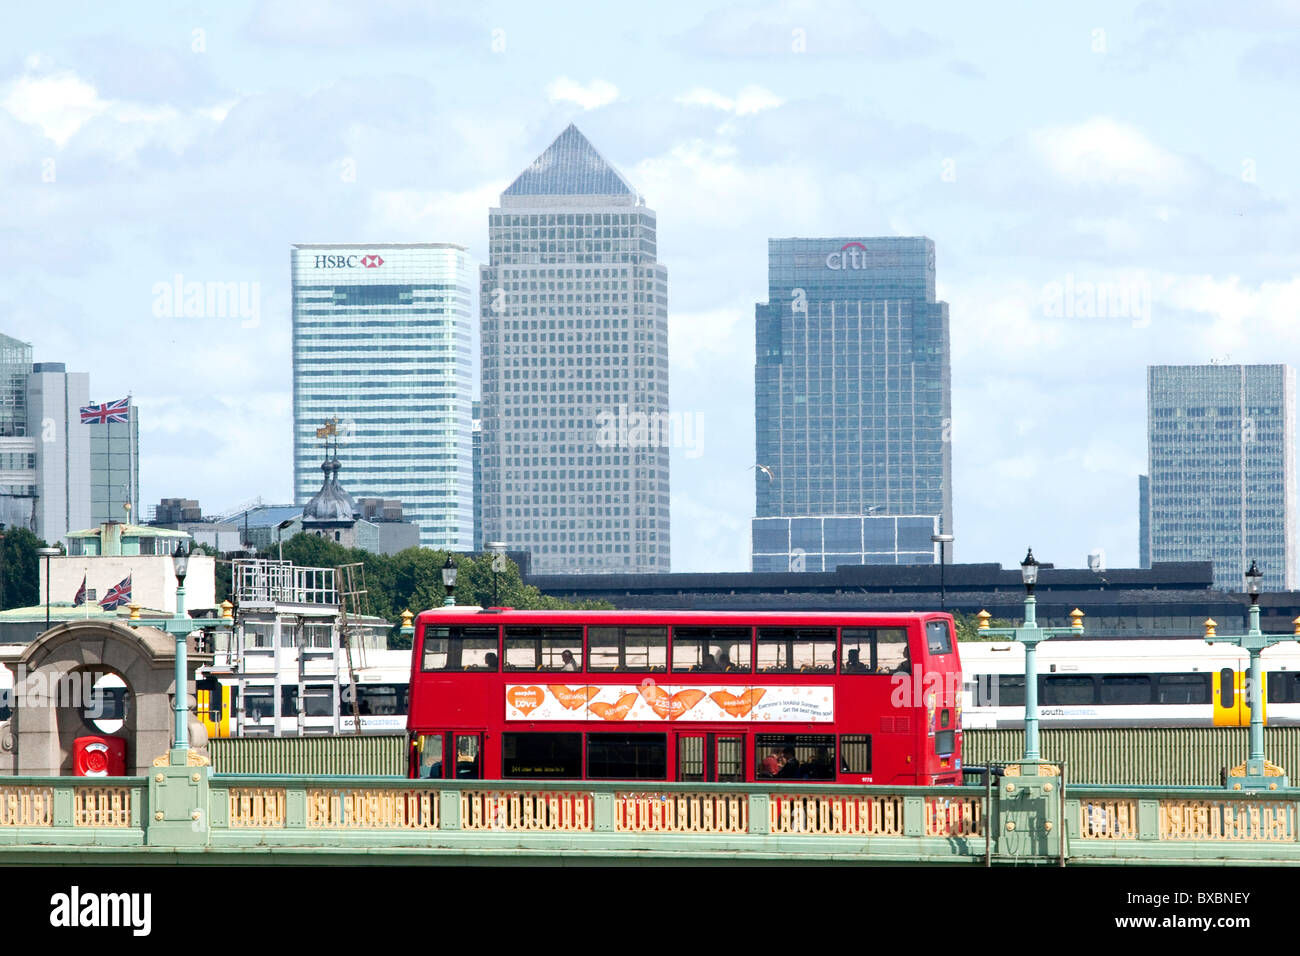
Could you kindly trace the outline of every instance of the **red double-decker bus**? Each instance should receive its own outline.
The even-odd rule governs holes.
[[[526,611],[451,607],[423,612],[417,618],[408,717],[411,777],[510,780],[572,779],[707,782],[786,780],[887,784],[959,783],[961,779],[960,666],[952,619],[945,614],[667,612],[647,611]]]

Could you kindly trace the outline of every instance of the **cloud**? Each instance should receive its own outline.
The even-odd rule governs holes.
[[[1157,191],[1176,191],[1188,185],[1194,178],[1191,169],[1185,160],[1155,144],[1136,128],[1105,116],[1098,116],[1079,123],[1042,129],[1032,134],[1032,142],[1052,172],[1067,184],[1078,186],[1101,184],[1134,185]]]
[[[758,86],[750,85],[741,89],[733,99],[710,89],[698,87],[676,98],[676,102],[689,106],[702,106],[720,110],[742,116],[781,106],[784,100],[770,91]]]
[[[476,7],[469,3],[429,3],[425,0],[274,0],[260,0],[244,29],[249,36],[264,43],[288,46],[345,48],[356,50],[365,45],[389,47],[414,44],[438,48],[458,47],[478,40],[484,52],[489,49],[490,31],[476,22]]]
[[[552,102],[572,102],[577,104],[584,110],[591,110],[616,101],[619,94],[618,88],[605,80],[597,79],[585,86],[567,77],[559,77],[547,86],[547,98]]]
[[[61,148],[89,120],[106,112],[111,105],[101,98],[95,88],[70,71],[65,70],[41,76],[25,74],[6,84],[0,102],[4,109],[20,121],[34,124],[40,127],[43,133]]]
[[[860,5],[847,0],[777,0],[758,7],[729,7],[713,11],[697,26],[679,37],[679,43],[688,49],[713,56],[754,57],[805,55],[812,57],[841,57],[860,56],[891,60],[923,56],[939,49],[939,43],[931,35],[915,29],[902,33],[891,31]]]

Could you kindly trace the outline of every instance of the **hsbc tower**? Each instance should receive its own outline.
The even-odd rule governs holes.
[[[471,276],[466,247],[445,243],[297,244],[291,249],[293,354],[294,502],[303,505],[321,488],[324,445],[316,430],[337,417],[339,484],[356,498],[377,497],[402,501],[404,519],[419,525],[421,546],[469,551],[473,545]]]
[[[769,239],[769,301],[756,305],[756,509],[752,529],[753,571],[832,571],[841,564],[936,564],[939,553],[931,535],[952,532],[951,384],[948,305],[935,299],[935,243],[926,237],[842,238],[826,239]],[[950,546],[943,559],[953,560]]]

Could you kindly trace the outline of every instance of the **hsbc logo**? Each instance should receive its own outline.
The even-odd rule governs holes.
[[[362,256],[352,255],[317,255],[315,259],[314,268],[354,268],[359,265],[368,268],[376,268],[382,265],[384,261],[380,255],[366,255]]]
[[[863,269],[867,267],[867,250],[864,243],[854,241],[844,244],[838,252],[833,252],[826,257],[826,267],[832,270],[855,269]]]

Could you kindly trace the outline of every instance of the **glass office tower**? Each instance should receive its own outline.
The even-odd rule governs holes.
[[[529,552],[536,573],[668,571],[670,565],[666,268],[656,263],[657,216],[572,124],[505,191],[489,217],[490,263],[481,268],[482,388],[482,539]]]
[[[1295,590],[1296,504],[1295,437],[1295,371],[1286,365],[1149,366],[1148,368],[1149,465],[1146,521],[1151,561],[1212,560],[1216,587],[1237,592],[1244,590],[1244,572],[1254,560],[1264,574],[1262,590]]]
[[[947,304],[935,299],[935,244],[926,237],[895,238],[769,239],[769,300],[756,306],[756,514],[751,535],[754,571],[831,570],[841,564],[933,564],[939,557],[930,535],[952,530],[951,451],[951,380]]]
[[[401,499],[405,519],[419,525],[421,546],[469,551],[473,544],[471,298],[469,267],[465,247],[448,243],[384,244],[298,244],[292,248],[293,318],[294,489],[296,503],[305,504],[320,488],[324,445],[316,430],[337,417],[340,480],[353,496]]]

